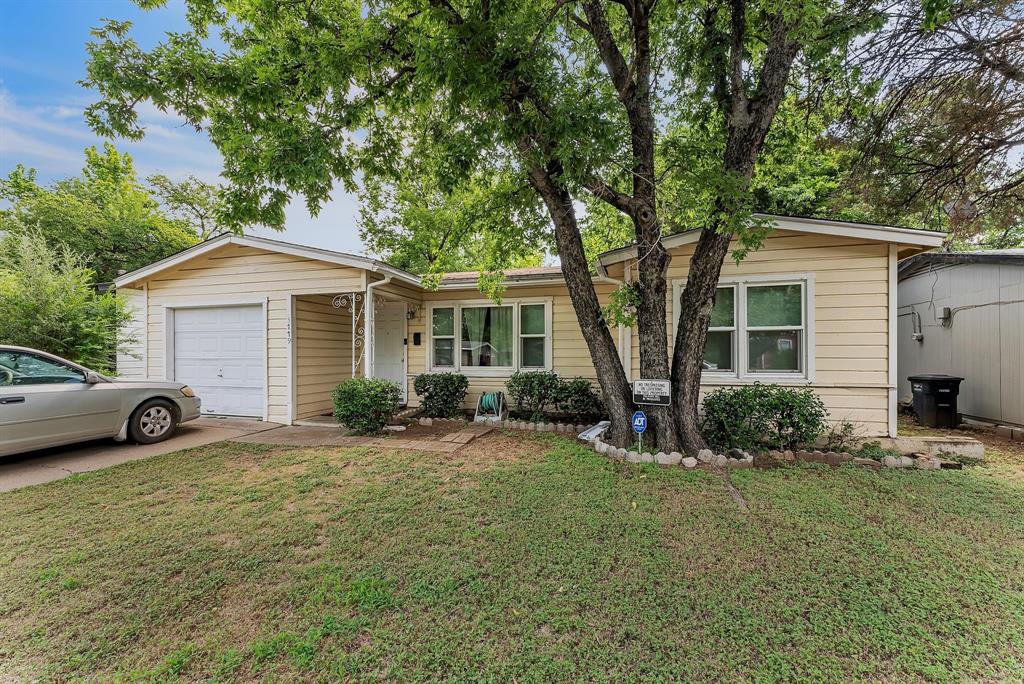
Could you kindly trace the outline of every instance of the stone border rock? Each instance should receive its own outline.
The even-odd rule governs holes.
[[[669,454],[631,451],[604,442],[598,437],[591,444],[595,451],[612,459],[634,463],[654,463],[664,466],[681,465],[689,470],[701,466],[735,469],[745,469],[754,467],[754,457],[743,450],[732,449],[726,454],[716,454],[709,449],[701,450],[696,458],[686,457],[677,451]],[[788,451],[769,451],[767,455],[777,462],[801,462],[825,464],[835,467],[848,464],[878,469],[883,468],[915,468],[935,471],[943,467],[943,462],[938,458],[924,453],[898,457],[888,456],[881,461],[855,456],[849,453],[817,450],[811,451],[804,450]]]
[[[463,423],[486,425],[499,428],[578,435],[592,426],[580,424],[545,422],[534,422],[522,420],[513,420],[493,418],[489,418],[477,422],[472,420],[460,419],[450,419],[419,417],[418,424],[425,426],[430,426],[436,423]]]
[[[858,457],[846,452],[823,451],[817,450],[811,451],[803,450],[787,451],[769,451],[769,456],[777,461],[788,462],[798,461],[838,466],[850,463],[855,465],[873,468],[915,468],[929,470],[936,470],[942,468],[942,462],[939,458],[922,453],[918,453],[897,457],[888,455],[879,461],[873,459]]]
[[[735,469],[745,469],[754,467],[754,457],[741,449],[731,449],[727,454],[716,454],[709,449],[701,450],[697,457],[688,457],[678,452],[667,453],[661,452],[653,453],[632,451],[606,443],[598,437],[589,443],[595,451],[614,460],[635,463],[654,463],[665,467],[680,466],[691,470],[701,466]],[[848,464],[877,469],[886,468],[914,468],[928,470],[937,470],[944,467],[956,467],[955,464],[945,464],[937,457],[922,453],[899,457],[887,456],[881,461],[856,456],[846,452],[811,450],[768,451],[768,457],[777,462],[802,462],[823,464],[835,467]],[[591,426],[576,424],[490,418],[480,423],[507,429],[579,435]],[[428,426],[436,422],[447,423],[473,423],[463,419],[442,419],[421,417],[418,424]]]

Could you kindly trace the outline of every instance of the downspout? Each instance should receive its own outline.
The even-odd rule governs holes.
[[[365,290],[366,300],[364,306],[364,319],[365,333],[364,338],[366,342],[364,350],[364,377],[368,378],[372,376],[372,350],[374,338],[373,326],[374,324],[374,308],[373,291],[377,286],[389,284],[393,278],[388,274],[383,280],[367,284]]]

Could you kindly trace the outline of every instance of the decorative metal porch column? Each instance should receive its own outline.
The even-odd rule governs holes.
[[[365,366],[366,324],[366,298],[363,292],[351,292],[335,296],[332,303],[335,308],[346,310],[351,314],[352,342],[352,377],[358,377],[361,367],[363,371],[363,375],[367,375]]]

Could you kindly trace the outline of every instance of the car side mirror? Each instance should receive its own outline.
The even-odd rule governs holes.
[[[88,384],[97,384],[103,382],[103,378],[99,374],[92,371],[86,371],[85,382]]]

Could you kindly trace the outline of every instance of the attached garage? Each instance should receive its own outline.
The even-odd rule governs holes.
[[[172,360],[169,376],[173,379],[190,385],[203,400],[202,412],[208,414],[262,418],[265,414],[266,396],[266,307],[261,304],[175,308],[168,308],[169,330],[173,330],[170,353]]]
[[[250,417],[283,424],[331,412],[331,389],[344,379],[365,374],[365,369],[378,365],[397,381],[406,385],[404,354],[406,313],[421,304],[420,278],[372,259],[255,237],[225,234],[114,280],[119,295],[133,311],[132,342],[120,351],[117,365],[122,376],[167,379],[188,383],[201,398],[203,414]],[[398,330],[387,349],[369,342],[380,327],[372,321],[375,308]]]

